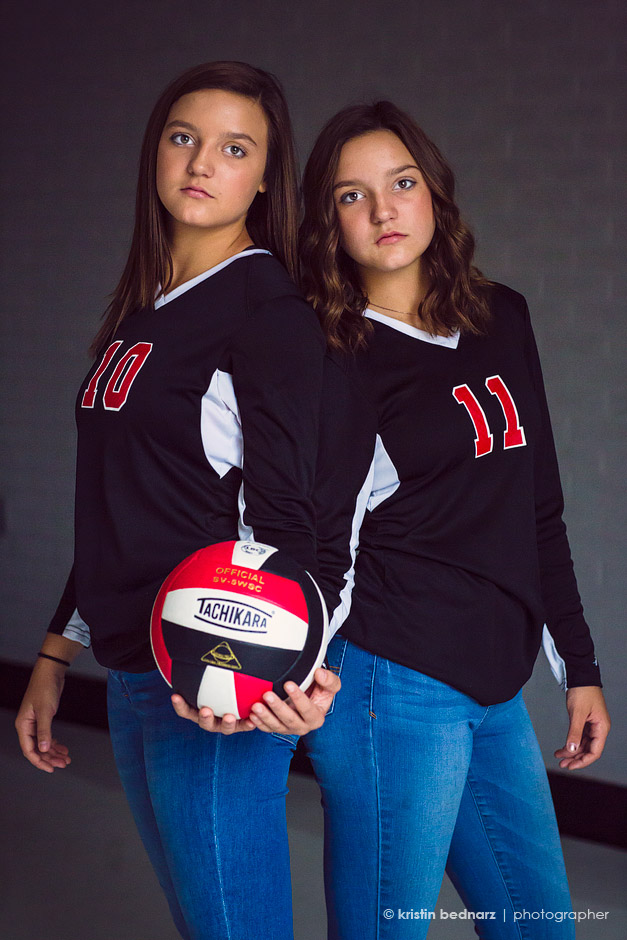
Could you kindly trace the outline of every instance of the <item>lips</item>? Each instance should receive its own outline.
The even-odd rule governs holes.
[[[184,187],[181,191],[186,194],[193,198],[214,198],[203,189],[199,187],[193,187]]]
[[[394,231],[385,233],[377,239],[376,244],[381,246],[385,245],[394,244],[407,236],[399,232]]]

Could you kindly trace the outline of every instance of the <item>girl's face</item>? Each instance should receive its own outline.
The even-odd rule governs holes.
[[[264,176],[267,156],[268,123],[262,107],[254,101],[236,93],[219,89],[204,89],[183,95],[171,108],[162,133],[157,152],[156,187],[160,199],[170,216],[175,230],[187,228],[228,233],[229,227],[238,233],[245,223],[246,214],[256,194],[265,190]]]
[[[342,247],[362,270],[362,274],[380,275],[414,267],[419,275],[422,256],[432,240],[435,228],[431,194],[411,154],[397,136],[389,130],[376,130],[349,141],[342,147],[334,184],[334,198],[340,229]]]

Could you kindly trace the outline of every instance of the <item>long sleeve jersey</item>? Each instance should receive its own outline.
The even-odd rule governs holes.
[[[97,661],[106,666],[137,673],[155,668],[149,641],[150,612],[161,582],[182,559],[209,543],[250,537],[285,550],[316,577],[315,525],[312,500],[325,343],[317,320],[278,262],[264,250],[250,249],[225,261],[124,320],[107,349],[90,370],[78,394],[76,409],[78,436],[74,566],[49,630],[92,644]]]
[[[565,687],[601,684],[590,633],[583,616],[562,515],[563,499],[539,361],[524,297],[497,284],[490,291],[491,320],[488,336],[458,335],[439,338],[372,310],[365,311],[374,326],[365,351],[337,361],[328,381],[338,384],[337,405],[323,417],[318,476],[319,556],[323,590],[334,608],[331,628],[367,650],[445,682],[487,705],[510,699],[530,676],[543,634],[551,665]],[[353,389],[350,395],[340,394],[341,387]]]

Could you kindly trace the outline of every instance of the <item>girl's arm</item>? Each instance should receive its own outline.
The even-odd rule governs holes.
[[[601,756],[610,727],[610,720],[601,687],[601,680],[591,635],[584,616],[573,567],[565,525],[562,518],[563,498],[553,436],[539,358],[528,314],[526,310],[527,356],[542,416],[542,435],[536,448],[535,486],[536,490],[536,523],[542,594],[546,613],[544,644],[552,669],[566,690],[566,705],[569,716],[569,726],[565,746],[554,752],[561,768],[572,770],[584,768]]]
[[[313,498],[324,352],[324,340],[316,317],[311,308],[297,295],[285,295],[263,302],[253,309],[234,340],[229,366],[242,429],[243,449],[242,482],[239,495],[239,536],[272,545],[286,552],[317,578],[316,540]],[[259,728],[266,731],[301,734],[320,726],[340,683],[336,676],[318,669],[309,696],[295,689],[289,705],[268,694],[267,706],[260,706],[261,718],[238,720],[232,714],[217,719],[208,707],[197,711],[176,694],[172,700],[178,715],[197,722],[203,729],[227,734]]]
[[[65,680],[66,665],[51,659],[38,657],[20,707],[15,724],[23,754],[35,767],[48,773],[65,767],[70,763],[69,750],[52,736],[52,720],[57,712]],[[83,647],[81,643],[54,633],[47,633],[40,652],[71,663]]]

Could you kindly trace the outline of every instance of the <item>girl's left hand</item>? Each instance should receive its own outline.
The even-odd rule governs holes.
[[[248,719],[236,719],[234,715],[226,715],[221,718],[214,715],[210,708],[204,707],[198,710],[191,706],[178,694],[173,695],[171,700],[176,713],[181,717],[195,722],[206,731],[228,735],[258,729],[269,733],[273,732],[302,735],[321,726],[335,694],[340,690],[340,679],[333,672],[320,668],[314,673],[314,682],[305,694],[293,683],[286,683],[285,687],[290,696],[290,704],[281,700],[274,694],[269,692],[264,695],[264,704],[255,704]]]
[[[598,760],[602,753],[611,724],[602,690],[595,686],[569,688],[566,697],[566,706],[569,714],[570,722],[566,743],[564,747],[554,752],[554,756],[559,759],[559,766],[563,769],[574,770],[583,768]]]
[[[341,684],[339,677],[329,670],[320,667],[314,674],[314,682],[305,693],[290,681],[283,686],[290,696],[289,703],[281,700],[273,693],[269,692],[263,696],[263,702],[254,705],[249,718],[260,731],[277,733],[302,735],[321,727],[334,696],[339,691]]]

